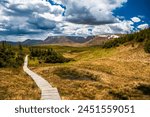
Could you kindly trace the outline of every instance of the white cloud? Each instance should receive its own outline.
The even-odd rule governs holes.
[[[137,27],[140,29],[145,29],[149,27],[149,25],[147,24],[142,24]]]
[[[133,23],[142,21],[138,17],[134,17],[129,21],[123,19],[126,19],[122,16],[114,16],[113,11],[114,10],[123,6],[123,4],[127,2],[127,0],[52,0],[59,4],[55,5],[52,5],[45,0],[1,0],[0,3],[0,38],[11,39],[21,39],[23,40],[27,38],[39,38],[43,39],[50,35],[79,35],[83,36],[88,35],[111,34],[122,33],[130,33],[133,29]],[[147,26],[144,24],[138,27],[140,29]],[[67,8],[65,9],[59,5],[61,4]]]
[[[134,22],[140,22],[141,20],[141,19],[137,17],[134,17],[130,19]]]
[[[119,34],[130,33],[133,29],[134,28],[133,25],[134,23],[131,21],[122,21],[121,23],[121,21],[118,23],[111,24],[99,25],[89,25],[77,24],[79,25],[75,24],[66,22],[66,23],[60,25],[62,26],[59,26],[60,30],[61,33],[67,35],[78,35],[83,36],[88,35],[92,35],[107,34]]]
[[[112,23],[120,21],[119,20],[117,17],[113,16],[113,12],[111,12],[117,8],[122,7],[123,3],[125,3],[128,1],[126,0],[93,0],[56,0],[60,2],[65,6],[66,6],[65,17],[66,21],[67,21],[78,24],[105,24]]]
[[[83,27],[81,28],[77,30],[76,29],[75,35],[81,35],[86,36],[87,35],[91,35],[91,30],[90,32],[88,27]]]
[[[4,0],[0,2],[0,16],[1,16],[0,20],[0,24],[2,24],[0,27],[0,35],[6,36],[9,35],[16,36],[20,36],[25,35],[23,36],[30,35],[30,36],[33,35],[40,34],[38,33],[44,34],[49,31],[50,32],[55,28],[57,23],[61,22],[63,20],[62,15],[62,14],[64,11],[64,9],[60,6],[54,6],[45,0],[41,1],[43,0]]]
[[[109,24],[97,26],[96,25],[93,29],[93,33],[94,35],[103,34],[120,34],[129,33],[133,30],[134,26],[133,28],[133,22],[129,21],[124,21],[117,23],[113,24]]]

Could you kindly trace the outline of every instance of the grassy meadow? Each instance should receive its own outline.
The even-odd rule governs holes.
[[[29,52],[28,48],[26,48],[20,45],[18,46],[10,46],[12,45],[5,43],[7,42],[4,42],[0,43],[0,100],[31,100],[40,99],[40,91],[33,80],[25,73],[23,72],[23,68],[22,68],[24,61],[24,59],[25,55],[29,53]]]
[[[142,43],[135,43],[133,47],[131,43],[127,43],[118,47],[106,49],[99,47],[76,47],[54,46],[39,46],[39,48],[52,48],[56,51],[62,54],[64,57],[73,59],[74,60],[69,62],[63,63],[57,63],[53,64],[39,63],[38,60],[34,60],[30,59],[29,64],[30,68],[37,73],[44,77],[53,86],[58,88],[60,94],[62,99],[69,100],[79,100],[77,99],[86,100],[92,99],[101,100],[110,100],[114,99],[116,100],[125,99],[123,100],[130,99],[128,100],[150,99],[150,54],[145,53],[141,44]]]
[[[0,89],[0,100],[31,100],[40,99],[40,91],[32,79],[27,75],[23,72],[22,68],[0,68],[0,84],[1,82]]]
[[[61,98],[65,100],[130,100],[150,100],[150,28],[131,34],[125,35],[119,38],[115,39],[108,40],[104,45],[98,46],[91,46],[75,47],[52,45],[46,45],[30,46],[26,47],[21,45],[16,46],[12,46],[4,42],[0,44],[0,100],[11,99],[19,100],[30,99],[40,99],[40,91],[33,80],[25,73],[23,72],[22,67],[24,60],[25,55],[29,54],[29,66],[33,71],[42,76],[53,86],[58,88]]]

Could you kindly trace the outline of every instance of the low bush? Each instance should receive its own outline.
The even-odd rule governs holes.
[[[64,79],[75,80],[84,80],[97,81],[98,79],[99,78],[95,75],[91,73],[83,71],[78,70],[73,68],[63,67],[64,68],[60,68],[56,69],[54,73],[60,77]]]
[[[150,85],[146,84],[138,84],[140,85],[135,88],[139,90],[145,95],[150,95]]]
[[[38,58],[39,61],[42,61],[46,63],[63,63],[71,61],[72,60],[64,57],[63,58],[63,54],[62,56],[61,54],[56,52],[52,49],[48,49],[34,48],[30,48],[30,54],[31,52],[30,57],[33,58],[35,57]]]
[[[148,38],[145,42],[144,47],[145,52],[150,53],[150,38],[148,41]]]
[[[103,48],[109,48],[116,47],[127,42],[132,42],[132,46],[133,44],[133,43],[137,42],[142,43],[140,42],[145,42],[144,47],[145,52],[150,53],[150,28],[146,29],[145,29],[138,32],[132,34],[128,34],[119,38],[115,39],[112,39],[104,43]]]
[[[0,43],[0,68],[5,67],[16,67],[14,68],[21,66],[23,64],[24,60],[24,55],[23,50],[17,47],[17,48],[10,45],[5,42],[1,42],[3,43]]]

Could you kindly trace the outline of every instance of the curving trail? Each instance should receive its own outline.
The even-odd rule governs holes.
[[[41,100],[61,100],[60,96],[58,92],[57,88],[54,88],[43,78],[29,69],[28,66],[28,54],[25,58],[23,69],[35,82],[40,89],[41,91]]]

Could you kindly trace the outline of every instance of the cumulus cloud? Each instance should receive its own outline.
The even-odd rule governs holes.
[[[94,35],[103,34],[120,34],[129,33],[133,30],[134,26],[133,28],[133,22],[129,21],[124,21],[117,23],[113,24],[109,24],[97,26],[94,27],[93,32]]]
[[[131,33],[131,32],[134,28],[133,24],[135,24],[131,21],[128,21],[124,20],[126,21],[121,21],[117,23],[112,24],[98,25],[84,25],[80,24],[76,25],[77,24],[67,22],[60,25],[59,24],[60,33],[61,35],[65,34],[66,35],[70,35],[83,36],[104,34],[118,34],[116,33],[120,34]]]
[[[16,40],[20,39],[23,40],[29,38],[34,38],[34,39],[38,38],[45,39],[49,35],[73,35],[82,36],[91,35],[108,34],[125,33],[129,33],[134,29],[133,25],[137,22],[140,22],[140,18],[136,17],[131,18],[131,21],[127,20],[124,20],[123,16],[115,16],[113,12],[116,9],[122,7],[128,0],[1,0],[0,3],[0,39],[12,39]],[[137,27],[140,29],[142,29],[148,25],[144,24]]]
[[[134,22],[140,22],[141,20],[141,19],[137,17],[134,17],[130,19]]]
[[[147,24],[142,24],[138,26],[138,29],[145,29],[149,27],[149,25]]]
[[[122,4],[127,2],[127,0],[56,0],[60,2],[65,6],[66,6],[65,15],[65,20],[73,23],[80,24],[85,24],[98,25],[105,24],[114,23],[119,21],[119,19],[114,16],[112,11],[122,6]]]
[[[51,31],[52,30],[56,27],[56,24],[62,20],[62,14],[64,11],[64,9],[59,6],[52,6],[49,2],[40,0],[4,0],[0,2],[0,17],[1,15],[0,22],[0,35],[17,35],[15,36],[26,35],[44,33],[46,33],[43,31],[47,30]]]

